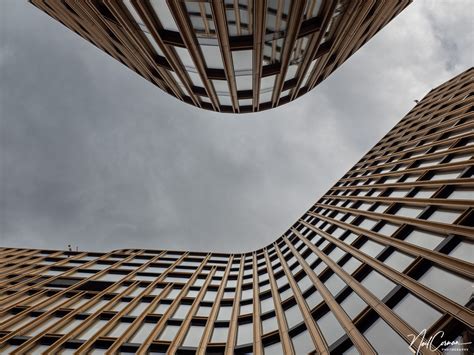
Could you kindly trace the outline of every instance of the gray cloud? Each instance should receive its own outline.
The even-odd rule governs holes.
[[[416,1],[315,90],[296,101],[269,112],[237,116],[215,114],[184,104],[165,94],[24,1],[2,0],[0,6],[0,242],[4,246],[51,248],[62,248],[71,243],[87,250],[105,250],[130,247],[137,248],[244,251],[263,246],[277,238],[407,112],[428,90],[471,65],[474,51],[468,1]]]

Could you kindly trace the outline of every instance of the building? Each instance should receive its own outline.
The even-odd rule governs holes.
[[[472,298],[474,219],[474,72],[471,68],[431,91],[347,173],[274,243],[253,252],[234,254],[128,249],[105,253],[0,248],[0,352],[97,353],[126,353],[213,354],[306,354],[315,350],[322,354],[362,353],[407,354],[412,337],[426,329],[426,339],[440,331],[434,342],[447,341],[472,342],[473,306]],[[425,354],[429,353],[418,338],[413,345]]]
[[[241,113],[255,112],[279,106],[300,97],[320,83],[408,5],[410,0],[377,1],[373,0],[309,0],[303,1],[281,0],[225,0],[220,1],[136,0],[102,0],[80,1],[64,0],[58,1],[30,0],[31,3],[169,94],[183,101],[204,109],[222,112]]]

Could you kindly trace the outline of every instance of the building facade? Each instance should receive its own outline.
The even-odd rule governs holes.
[[[410,0],[377,1],[373,0],[233,0],[212,1],[152,0],[96,0],[86,1],[64,0],[58,1],[30,0],[31,3],[169,94],[183,101],[201,108],[220,112],[241,113],[255,112],[278,106],[293,100],[311,90],[321,82],[409,4]]]
[[[435,335],[434,346],[443,341],[472,342],[473,306],[472,298],[474,219],[474,72],[471,68],[431,91],[347,173],[275,242],[259,250],[238,254],[127,249],[105,253],[0,248],[0,353],[68,353],[269,354],[372,354],[410,354],[409,345],[417,334],[426,330],[425,340]],[[443,352],[427,350],[419,336],[411,347],[423,354]],[[473,345],[452,345],[465,353],[472,353]]]

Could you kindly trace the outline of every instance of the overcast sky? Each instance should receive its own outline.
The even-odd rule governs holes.
[[[242,252],[264,246],[278,237],[315,202],[392,127],[414,106],[413,100],[422,98],[430,89],[471,66],[473,62],[473,3],[469,0],[418,0],[404,11],[317,88],[294,102],[266,112],[244,115],[217,114],[195,108],[169,96],[23,0],[0,0],[0,246],[61,249],[72,243],[83,250],[98,251],[122,248],[142,248]]]

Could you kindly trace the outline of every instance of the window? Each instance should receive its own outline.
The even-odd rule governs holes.
[[[267,355],[284,355],[282,347],[280,342],[270,345],[264,347],[264,354]]]
[[[159,340],[170,341],[172,341],[176,335],[180,327],[181,326],[167,324],[164,329],[160,335],[159,338]]]
[[[338,275],[334,274],[333,273],[324,283],[325,285],[332,294],[334,296],[336,296],[346,285],[346,284]]]
[[[398,251],[393,251],[387,258],[383,263],[391,267],[400,272],[401,272],[406,269],[406,268],[414,259],[414,258],[404,253],[402,253]]]
[[[396,285],[396,284],[386,278],[377,272],[376,271],[372,271],[362,280],[361,284],[374,294],[377,297],[382,300]]]
[[[253,339],[253,323],[248,323],[244,324],[240,324],[238,328],[237,340],[237,344],[239,345],[243,344],[252,343]]]
[[[317,320],[317,323],[321,330],[325,339],[326,339],[328,345],[330,346],[338,339],[346,333],[339,323],[333,313],[329,310],[324,316]]]
[[[428,220],[442,223],[446,223],[450,224],[454,222],[458,217],[461,213],[458,211],[442,209],[437,209],[426,219]]]
[[[278,325],[277,320],[274,315],[271,317],[262,321],[262,326],[263,332],[264,334],[269,333],[278,329]]]
[[[184,304],[180,304],[179,306],[173,315],[173,318],[184,319],[186,316],[191,307],[191,305]]]
[[[406,242],[417,245],[421,247],[433,250],[444,240],[444,236],[442,235],[416,229],[407,235],[407,237],[403,240]]]
[[[289,329],[293,328],[296,325],[302,322],[303,318],[303,317],[297,305],[293,305],[292,307],[284,311],[286,319],[288,326]]]
[[[404,341],[387,323],[380,318],[378,318],[364,333],[364,335],[370,343],[379,354],[406,354],[410,353],[409,344]]]
[[[213,343],[225,343],[227,340],[228,331],[228,327],[215,327],[212,334],[211,341]]]
[[[399,208],[395,214],[397,216],[413,218],[415,218],[421,213],[423,209],[419,207],[408,206],[404,206],[400,208]]]
[[[221,306],[218,315],[217,320],[230,320],[232,311],[232,307],[230,306]]]
[[[428,329],[437,319],[441,317],[442,313],[441,313],[429,305],[413,295],[409,293],[394,307],[393,306],[393,311],[397,314],[415,329],[415,330],[420,331],[424,329]]]
[[[351,257],[342,267],[347,273],[351,274],[362,264],[359,260],[354,257]]]
[[[79,335],[78,339],[84,340],[88,340],[91,337],[107,324],[109,322],[106,320],[98,320],[93,323],[93,324],[88,327],[87,327],[85,331]]]
[[[462,241],[450,252],[449,256],[452,257],[460,259],[468,262],[472,262],[474,257],[474,243],[473,243],[466,241]]]
[[[367,307],[367,305],[355,292],[351,292],[348,297],[347,297],[342,301],[340,305],[345,311],[351,319],[354,319],[361,311]]]
[[[189,327],[187,334],[183,342],[183,345],[186,346],[194,347],[198,347],[205,328],[204,326],[193,326],[193,325]]]
[[[132,323],[120,322],[106,335],[109,337],[120,337],[128,328],[131,324]]]
[[[377,256],[385,247],[385,246],[379,243],[375,242],[371,240],[367,240],[360,248],[360,252],[361,251],[366,254],[373,257]]]
[[[460,304],[464,306],[470,299],[472,292],[472,283],[467,279],[433,265],[419,280],[419,282]]]
[[[295,353],[296,354],[308,354],[312,352],[315,348],[311,337],[307,329],[292,338],[292,342]]]

